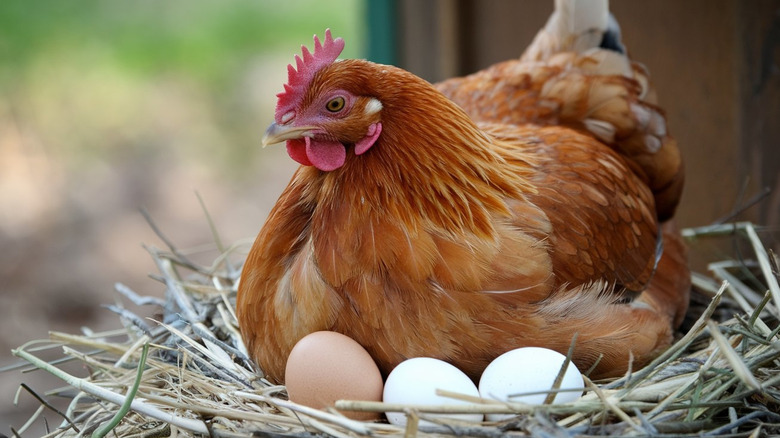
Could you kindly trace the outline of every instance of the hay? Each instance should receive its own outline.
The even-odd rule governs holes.
[[[442,392],[446,396],[464,399],[470,404],[453,406],[412,406],[359,401],[339,401],[334,408],[350,410],[405,412],[409,419],[406,429],[383,423],[360,422],[344,418],[337,410],[319,411],[287,401],[283,387],[264,381],[244,350],[233,309],[240,267],[233,260],[242,259],[246,244],[223,249],[211,266],[202,266],[192,261],[158,233],[169,246],[167,250],[148,248],[159,270],[158,280],[165,286],[165,299],[142,297],[120,284],[115,288],[123,298],[137,306],[159,308],[161,320],[143,319],[120,304],[108,306],[120,319],[124,328],[111,332],[81,334],[51,333],[49,340],[30,342],[12,351],[40,372],[48,372],[62,379],[67,386],[41,395],[23,386],[41,400],[41,407],[17,433],[22,433],[46,411],[53,411],[61,423],[46,436],[56,437],[112,435],[134,437],[184,436],[207,435],[217,437],[278,436],[468,436],[487,437],[531,435],[561,437],[589,435],[652,436],[762,436],[780,433],[780,348],[778,314],[780,303],[776,261],[765,251],[752,224],[742,223],[683,230],[688,239],[710,239],[727,233],[740,235],[752,244],[756,261],[713,263],[713,278],[694,274],[695,291],[703,306],[692,305],[689,317],[692,326],[668,351],[644,368],[616,380],[594,383],[587,379],[586,395],[568,404],[534,406],[483,400]],[[443,422],[428,415],[443,412],[518,413],[514,421],[498,423]],[[76,362],[89,372],[85,378],[64,371],[66,362]],[[65,396],[70,402],[66,410],[58,411],[47,399]],[[46,362],[40,356],[54,348],[63,351],[62,359]],[[418,427],[420,418],[430,420],[435,426]]]

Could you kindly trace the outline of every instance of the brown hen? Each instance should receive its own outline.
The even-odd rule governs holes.
[[[570,2],[558,1],[556,11],[522,59],[502,63],[470,76],[434,86],[401,69],[360,60],[336,60],[345,43],[329,35],[298,59],[277,105],[276,121],[266,132],[266,144],[286,140],[289,156],[302,164],[267,219],[244,265],[237,301],[237,313],[247,349],[272,381],[283,382],[286,357],[298,339],[314,331],[333,330],[349,336],[365,347],[385,374],[407,357],[429,356],[449,361],[476,380],[489,362],[506,351],[523,346],[540,346],[566,352],[576,334],[573,360],[583,371],[595,365],[594,377],[616,376],[646,363],[668,346],[686,308],[690,280],[684,246],[672,223],[660,224],[674,213],[682,184],[681,163],[675,142],[667,133],[664,116],[651,99],[646,70],[626,59],[604,1],[580,18]]]

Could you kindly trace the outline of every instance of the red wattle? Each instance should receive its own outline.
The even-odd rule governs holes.
[[[302,139],[292,139],[286,141],[286,146],[288,154],[293,160],[303,165],[311,166],[312,164],[307,155],[306,148],[307,143]]]
[[[345,163],[346,157],[346,149],[344,145],[337,141],[324,141],[320,140],[314,141],[310,138],[306,136],[305,140],[306,148],[306,155],[308,159],[314,166],[323,171],[331,171],[340,167]]]

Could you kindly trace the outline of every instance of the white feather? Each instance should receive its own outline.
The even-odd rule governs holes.
[[[372,98],[368,103],[365,108],[365,114],[369,115],[377,112],[381,110],[383,107],[382,103],[378,100],[374,98]]]

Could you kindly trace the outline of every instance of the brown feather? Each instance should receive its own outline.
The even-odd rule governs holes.
[[[543,346],[565,353],[576,333],[578,339],[573,360],[583,370],[599,361],[594,376],[616,376],[649,360],[667,346],[687,304],[689,278],[684,247],[671,223],[660,229],[660,221],[673,215],[682,182],[682,168],[675,142],[668,134],[663,113],[655,104],[645,69],[621,56],[596,49],[580,53],[559,53],[536,45],[534,59],[501,63],[476,74],[434,86],[401,69],[358,60],[337,61],[316,72],[302,102],[305,107],[330,90],[343,90],[357,97],[356,109],[375,99],[382,109],[333,122],[328,133],[348,147],[344,165],[328,172],[301,166],[269,216],[246,261],[237,299],[237,313],[247,348],[271,380],[283,382],[286,357],[298,339],[316,330],[334,330],[348,335],[365,347],[385,374],[404,359],[421,355],[448,360],[476,380],[488,362],[508,350],[524,346]],[[381,120],[383,129],[374,146],[359,156],[349,150],[370,124]],[[659,240],[666,245],[662,257],[657,261]]]

